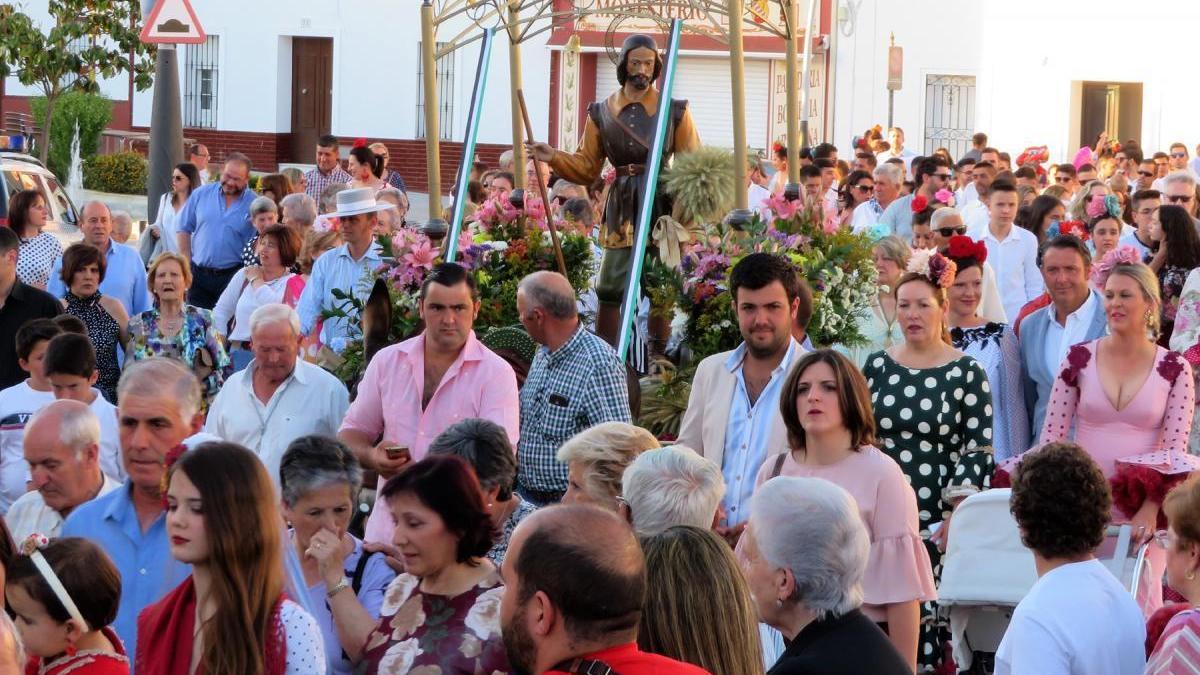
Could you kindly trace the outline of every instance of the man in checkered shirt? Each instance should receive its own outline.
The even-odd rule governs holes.
[[[327,133],[318,139],[316,151],[316,168],[309,171],[305,174],[306,186],[304,191],[320,205],[323,191],[332,184],[349,184],[352,180],[350,174],[343,170],[340,165],[339,144],[337,137]]]
[[[558,448],[572,436],[597,424],[610,421],[631,422],[625,368],[610,345],[580,325],[575,292],[568,280],[559,273],[543,271],[531,274],[522,280],[517,290],[517,307],[521,322],[534,340],[540,344],[520,394],[520,431],[518,448],[519,484],[522,497],[540,506],[560,501],[567,487],[569,469],[555,458]]]

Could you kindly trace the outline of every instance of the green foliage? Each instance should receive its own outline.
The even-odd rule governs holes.
[[[654,365],[659,371],[640,380],[641,396],[641,412],[637,421],[638,425],[648,430],[661,440],[672,441],[677,438],[683,416],[689,401],[692,381],[695,374],[695,364],[679,370],[669,361],[659,360]]]
[[[668,320],[673,319],[675,307],[679,301],[682,290],[683,278],[677,269],[668,266],[657,256],[648,256],[645,260],[642,277],[642,287],[649,298],[651,306],[650,311],[651,316]]]
[[[734,159],[731,151],[722,148],[705,146],[691,152],[677,154],[670,168],[663,171],[663,191],[674,199],[673,214],[676,219],[684,224],[715,222],[721,221],[735,203],[736,189],[734,171]]]
[[[51,125],[43,125],[39,148],[43,161],[47,156],[50,134],[60,96],[65,92],[75,90],[98,94],[100,80],[132,71],[135,85],[141,91],[152,84],[154,50],[140,41],[141,19],[141,4],[139,0],[47,0],[47,11],[51,20],[49,30],[44,33],[39,23],[12,4],[0,4],[0,76],[15,75],[23,85],[37,87],[45,98],[45,118],[51,120]]]
[[[95,156],[98,149],[101,134],[112,118],[113,102],[101,95],[86,93],[82,91],[69,91],[59,97],[55,114],[50,127],[47,165],[64,183],[70,180],[69,173],[71,150],[76,124],[78,123],[81,156],[85,161]],[[37,124],[44,128],[46,124],[47,98],[35,97],[30,102],[33,115]]]
[[[86,189],[112,193],[142,195],[146,194],[148,175],[147,161],[140,154],[133,152],[124,152],[105,155],[97,155],[83,164],[84,185]]]

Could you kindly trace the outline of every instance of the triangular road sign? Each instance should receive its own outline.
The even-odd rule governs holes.
[[[206,36],[188,0],[158,0],[150,14],[146,19],[140,37],[143,43],[178,43],[201,44],[205,42]]]

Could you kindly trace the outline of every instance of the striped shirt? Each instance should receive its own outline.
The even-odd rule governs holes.
[[[567,485],[568,467],[557,460],[557,449],[572,436],[597,424],[610,421],[631,422],[625,368],[610,345],[580,325],[570,340],[553,353],[544,345],[539,348],[530,367],[527,379],[520,392],[521,422],[518,449],[519,482],[524,488],[545,492],[565,491]]]
[[[310,335],[325,311],[341,309],[352,316],[346,317],[330,317],[323,322],[319,337],[322,344],[339,353],[352,341],[362,337],[358,313],[348,299],[334,298],[334,290],[346,293],[365,303],[373,287],[374,281],[374,270],[382,265],[379,244],[373,243],[361,259],[355,260],[349,252],[349,244],[344,244],[324,254],[316,260],[310,278],[303,291],[296,308],[301,322],[301,330],[304,335]]]

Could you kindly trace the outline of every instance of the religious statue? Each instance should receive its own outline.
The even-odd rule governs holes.
[[[591,103],[576,153],[559,152],[546,143],[528,143],[527,148],[536,159],[547,162],[557,175],[580,185],[590,185],[600,176],[606,159],[615,169],[615,178],[609,189],[600,234],[600,243],[604,250],[596,293],[599,303],[596,324],[597,334],[615,345],[617,340],[623,294],[630,277],[634,232],[639,212],[646,195],[644,174],[655,132],[654,117],[660,102],[660,94],[654,85],[663,65],[655,40],[647,35],[635,34],[625,39],[617,66],[617,78],[621,86],[604,100]],[[700,141],[685,100],[672,99],[663,159],[664,166],[673,153],[693,151],[699,147]],[[650,225],[671,212],[670,201],[659,189],[656,193]],[[663,341],[663,336],[651,336]]]

